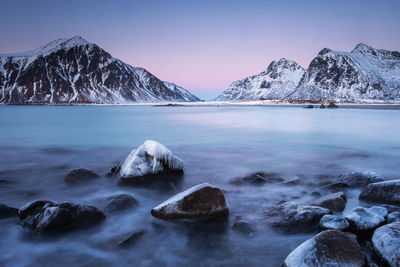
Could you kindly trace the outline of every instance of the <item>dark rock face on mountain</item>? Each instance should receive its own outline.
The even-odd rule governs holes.
[[[196,97],[185,91],[183,95],[181,90],[171,90],[161,81],[143,68],[133,67],[115,58],[95,44],[88,42],[80,37],[74,37],[69,39],[59,39],[49,43],[35,50],[17,54],[0,55],[0,103],[7,104],[54,104],[107,103],[113,104],[118,103],[151,102],[176,101],[197,101]]]
[[[257,75],[251,76],[241,80],[233,82],[228,89],[223,92],[216,100],[259,100],[260,98],[269,99],[282,99],[292,92],[297,86],[301,78],[305,72],[305,69],[295,62],[284,58],[283,58],[278,61],[273,61],[266,70]]]
[[[318,56],[312,60],[307,71],[301,80],[295,91],[286,98],[293,100],[310,100],[333,99],[352,101],[363,100],[367,99],[372,100],[396,100],[400,99],[400,52],[377,49],[371,47],[365,44],[358,44],[352,52],[345,52],[335,51],[325,48],[319,52]]]

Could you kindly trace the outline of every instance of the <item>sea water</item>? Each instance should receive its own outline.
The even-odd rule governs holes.
[[[355,171],[371,170],[390,178],[400,178],[400,110],[354,109],[304,109],[297,107],[220,107],[206,106],[198,107],[136,106],[0,106],[0,179],[10,181],[0,183],[0,203],[16,207],[37,199],[43,199],[97,205],[105,197],[119,193],[129,193],[140,202],[137,207],[107,217],[105,221],[93,227],[55,235],[38,235],[25,230],[15,218],[0,220],[0,265],[11,266],[177,266],[181,265],[200,266],[220,265],[233,266],[279,266],[290,252],[300,244],[317,233],[316,231],[289,234],[267,226],[261,209],[286,201],[295,201],[302,204],[310,203],[315,198],[312,193],[329,194],[321,185],[320,177],[332,176]],[[158,141],[170,149],[184,161],[184,177],[178,181],[158,186],[121,186],[105,175],[115,163],[124,159],[130,151],[148,139]],[[230,211],[229,219],[215,222],[200,222],[187,220],[163,222],[152,217],[149,210],[174,194],[204,182],[211,183],[223,189]],[[232,180],[260,171],[276,174],[286,180],[297,179],[297,184],[236,185]],[[63,181],[69,170],[85,167],[99,174],[100,178],[87,183],[71,186]],[[233,231],[231,226],[239,218],[252,223],[258,229],[252,238]],[[126,249],[118,247],[118,242],[136,230],[143,230],[144,234],[136,243]],[[358,200],[359,189],[345,190],[348,200],[345,212],[359,205],[368,205]]]

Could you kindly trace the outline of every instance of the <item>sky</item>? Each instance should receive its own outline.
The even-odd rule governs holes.
[[[351,51],[357,43],[364,42],[374,47],[400,51],[400,0],[371,1],[367,0],[301,0],[260,1],[256,0],[231,1],[155,0],[140,1],[116,0],[111,1],[91,0],[71,0],[67,1],[51,0],[0,0],[1,13],[0,20],[0,53],[11,53],[34,49],[52,40],[79,35],[90,42],[94,42],[115,57],[133,66],[142,66],[162,80],[173,82],[186,88],[203,99],[210,99],[216,97],[234,81],[252,75],[258,74],[267,68],[271,61],[284,57],[295,61],[306,68],[321,49],[327,47],[336,50]]]

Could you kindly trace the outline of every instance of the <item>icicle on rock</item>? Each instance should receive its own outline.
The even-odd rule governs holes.
[[[170,150],[163,145],[155,141],[147,140],[140,146],[136,149],[132,150],[131,152],[121,165],[119,173],[119,176],[123,178],[128,178],[148,175],[153,174],[157,174],[170,171],[183,172],[183,161],[172,153]]]

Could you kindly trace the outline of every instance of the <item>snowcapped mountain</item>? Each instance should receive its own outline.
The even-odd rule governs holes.
[[[233,82],[228,89],[224,91],[221,95],[216,98],[216,100],[257,100],[261,98],[268,99],[282,99],[291,93],[297,86],[301,78],[305,72],[305,69],[295,62],[284,58],[283,58],[278,61],[272,61],[266,70],[257,75],[252,76]]]
[[[173,83],[165,81],[163,81],[164,85],[172,91],[173,91],[181,95],[185,102],[195,102],[200,101],[200,99],[194,95],[192,94],[187,90]]]
[[[53,104],[76,103],[111,103],[157,102],[172,101],[193,101],[197,98],[184,89],[172,90],[156,77],[143,68],[133,67],[115,58],[95,44],[89,42],[77,36],[69,39],[58,39],[34,50],[16,54],[0,55],[0,103],[7,104]]]
[[[353,51],[349,52],[334,51],[326,48],[322,49],[317,56],[310,63],[309,68],[305,70],[295,62],[284,59],[271,63],[267,70],[259,74],[232,83],[230,87],[215,100],[257,100],[261,98],[269,99],[274,98],[288,100],[312,100],[317,101],[326,99],[342,101],[377,100],[400,100],[400,52],[373,48],[365,44],[358,44]]]
[[[395,51],[391,51],[373,48],[365,44],[358,44],[352,52],[343,52],[335,51],[325,48],[320,51],[317,57],[312,60],[306,73],[302,78],[299,84],[295,91],[286,98],[289,99],[318,100],[323,99],[333,99],[351,101],[355,101],[364,99],[381,100],[400,100],[400,53]]]

